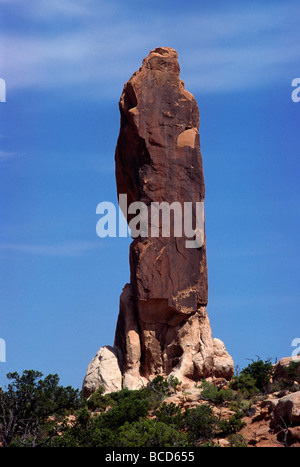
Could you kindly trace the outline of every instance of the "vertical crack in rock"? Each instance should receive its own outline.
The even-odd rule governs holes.
[[[148,230],[148,237],[135,237],[130,246],[130,283],[125,286],[121,295],[119,315],[116,329],[113,355],[118,363],[116,378],[120,387],[137,388],[146,383],[158,374],[177,376],[187,387],[200,379],[210,377],[231,377],[234,371],[233,361],[220,339],[212,339],[210,323],[206,311],[208,295],[206,249],[205,234],[203,245],[199,248],[186,248],[186,238],[184,234],[179,238],[172,230],[167,238],[161,235],[154,237]],[[131,203],[140,201],[150,208],[153,203],[191,203],[204,202],[205,188],[199,134],[199,112],[195,98],[185,87],[181,80],[177,53],[173,48],[159,47],[152,51],[143,61],[141,68],[135,72],[125,85],[119,102],[120,116],[120,130],[115,153],[117,195],[127,194],[127,210]],[[83,384],[83,392],[88,395],[98,388],[95,373],[95,361],[93,361],[93,384],[88,384],[89,369]],[[108,381],[102,374],[105,369],[98,365],[98,381]],[[127,217],[128,223],[133,218],[132,214]],[[105,390],[110,391],[111,384]]]

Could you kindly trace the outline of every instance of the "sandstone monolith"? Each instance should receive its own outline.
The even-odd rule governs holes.
[[[206,308],[208,299],[208,287],[205,232],[201,247],[188,248],[184,227],[180,237],[171,227],[169,236],[163,236],[160,228],[158,236],[151,236],[151,230],[133,239],[130,248],[130,283],[125,286],[120,298],[120,307],[115,336],[114,347],[122,376],[122,386],[131,389],[140,387],[159,374],[177,376],[187,387],[204,378],[217,377],[230,378],[234,371],[234,364],[222,341],[212,338],[211,328]],[[193,227],[197,224],[196,204],[204,203],[205,189],[199,134],[199,110],[194,96],[186,90],[181,78],[177,52],[172,48],[160,47],[151,51],[138,71],[134,73],[124,87],[119,104],[121,118],[119,135],[115,153],[116,179],[118,196],[127,194],[127,205],[125,211],[129,223],[133,218],[132,203],[140,202],[150,208],[153,203],[168,203],[172,220],[172,206],[182,206],[182,225],[184,225],[184,203],[190,203]],[[85,377],[84,387],[88,385]]]

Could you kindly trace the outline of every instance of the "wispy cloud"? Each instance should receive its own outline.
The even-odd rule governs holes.
[[[18,252],[31,255],[44,256],[55,256],[76,257],[81,256],[85,253],[90,251],[101,247],[100,243],[94,242],[82,241],[80,242],[73,242],[57,244],[49,245],[51,244],[46,244],[42,245],[38,244],[24,244],[4,243],[0,244],[0,251],[6,252],[11,251]]]
[[[169,16],[162,11],[160,15],[154,10],[137,21],[131,14],[118,16],[118,2],[82,2],[71,0],[47,2],[34,0],[26,5],[26,12],[23,16],[28,23],[28,28],[22,32],[10,30],[0,35],[4,56],[4,67],[7,84],[11,89],[32,86],[47,89],[55,87],[67,88],[75,85],[84,95],[103,98],[120,92],[120,87],[139,66],[144,55],[157,45],[170,45],[179,50],[184,77],[192,91],[196,89],[205,92],[221,92],[273,84],[283,79],[290,80],[289,69],[300,60],[300,45],[296,40],[300,26],[300,9],[292,2],[262,5],[256,10],[249,4],[239,8],[230,6],[226,12],[215,9],[201,13],[200,5],[195,12],[173,10]],[[55,34],[45,33],[42,25],[56,17],[61,21],[75,19],[74,23],[66,21],[64,28],[58,28]],[[25,7],[23,2],[15,0],[15,5],[22,11]]]
[[[0,151],[0,162],[3,162],[8,160],[15,156],[15,153],[13,152],[9,152],[1,150]]]
[[[252,307],[260,312],[261,308],[266,308],[267,306],[271,306],[275,307],[291,305],[300,303],[300,298],[299,294],[279,294],[273,293],[271,294],[266,292],[265,294],[259,293],[253,295],[250,290],[249,293],[241,296],[234,295],[233,293],[226,295],[214,295],[212,292],[209,301],[210,307],[219,308],[223,308],[225,303],[227,308],[232,310],[239,309],[244,309],[247,307]]]
[[[26,4],[27,12],[33,17],[39,19],[45,18],[49,19],[65,17],[69,18],[73,18],[86,16],[90,16],[91,12],[88,6],[91,0],[80,1],[76,0],[51,0],[51,3],[47,0],[32,0]]]

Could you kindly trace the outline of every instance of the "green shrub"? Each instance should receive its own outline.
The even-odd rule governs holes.
[[[167,379],[160,375],[157,375],[153,380],[148,383],[146,387],[139,390],[139,395],[141,399],[147,399],[149,402],[152,409],[158,408],[162,400],[167,397],[173,392],[176,392],[177,388],[181,383],[176,377],[171,376]]]
[[[172,402],[168,404],[164,401],[154,413],[156,417],[157,420],[166,424],[180,426],[182,423],[182,416],[180,406],[177,405]]]
[[[255,411],[255,409],[253,405],[253,399],[248,399],[243,398],[243,393],[237,393],[236,396],[236,400],[232,402],[231,402],[229,406],[231,410],[235,411],[240,410],[242,411],[244,415],[249,416],[250,416],[254,415]]]
[[[238,433],[234,433],[236,434],[230,434],[227,438],[230,444],[230,447],[247,447],[246,441],[242,435]]]
[[[46,423],[50,431],[54,430],[55,420],[64,416],[67,411],[77,410],[82,404],[81,396],[79,391],[74,389],[69,386],[65,387],[59,385],[59,378],[57,374],[50,374],[44,378],[42,373],[32,370],[25,370],[21,376],[16,372],[7,374],[7,378],[11,381],[5,390],[0,390],[0,443],[4,448],[11,445],[28,446],[32,446],[45,445],[48,441],[48,436],[45,432]],[[50,417],[54,418],[52,422],[47,421]]]
[[[76,447],[93,446],[93,439],[94,435],[93,424],[93,420],[89,411],[85,406],[77,412],[75,421],[68,423],[66,419],[60,427],[60,435],[52,438],[51,441],[51,447]]]
[[[110,447],[115,445],[116,432],[108,426],[103,425],[102,420],[102,415],[91,416],[91,414],[87,408],[84,408],[77,412],[75,421],[71,423],[65,422],[60,428],[60,435],[53,438],[51,442],[51,447]]]
[[[222,436],[227,436],[231,434],[234,434],[241,430],[246,424],[246,423],[242,421],[243,416],[244,418],[244,413],[241,411],[237,410],[229,419],[224,419],[220,420],[218,426],[221,431]]]
[[[287,367],[283,368],[282,374],[278,377],[277,375],[269,389],[269,392],[276,392],[288,389],[293,392],[299,390],[300,378],[300,361],[294,361],[292,360]]]
[[[118,431],[116,442],[117,447],[184,447],[188,446],[188,440],[186,434],[175,429],[175,428],[164,423],[153,419],[142,419],[132,424],[125,423]]]
[[[187,409],[183,415],[182,425],[187,431],[190,442],[194,443],[198,442],[201,443],[209,441],[213,437],[216,424],[217,424],[217,418],[214,416],[212,408],[207,404],[204,404],[191,409]]]
[[[149,400],[145,399],[141,399],[139,391],[134,391],[124,390],[117,393],[110,394],[114,400],[118,399],[116,405],[110,408],[107,412],[102,414],[100,418],[100,422],[101,426],[107,428],[115,430],[126,423],[126,422],[131,423],[138,420],[141,417],[145,417],[148,413],[151,405]]]
[[[212,441],[208,442],[207,442],[199,444],[198,445],[197,447],[215,447],[213,448],[218,447],[222,447],[218,444],[216,444]]]
[[[169,396],[172,392],[173,390],[175,393],[178,387],[181,383],[177,378],[172,375],[171,375],[167,378],[165,378],[161,375],[157,375],[153,380],[148,383],[147,388],[155,392],[160,394],[163,397]]]
[[[242,394],[246,398],[250,398],[252,397],[259,392],[259,390],[256,386],[256,381],[254,377],[250,374],[241,373],[239,376],[234,376],[231,380],[229,384],[229,387],[234,390],[237,391]]]
[[[219,405],[223,404],[224,402],[231,401],[235,399],[235,395],[231,388],[225,389],[219,388],[212,383],[206,382],[208,381],[203,381],[201,386],[202,390],[201,394],[200,395],[200,399]]]
[[[102,385],[97,391],[91,395],[87,401],[87,405],[88,409],[95,412],[96,411],[101,412],[105,410],[108,406],[112,406],[116,404],[115,400],[112,398],[110,394],[106,394],[105,396],[103,393],[105,389]]]
[[[140,398],[139,395],[139,390],[130,390],[127,388],[125,388],[118,391],[110,393],[109,395],[111,399],[117,403],[119,403],[125,400],[126,399],[131,398],[129,399],[136,398]]]
[[[287,368],[287,377],[293,382],[300,379],[300,361],[298,360],[296,361],[290,361],[290,362]]]
[[[178,380],[178,378],[172,375],[170,375],[167,379],[168,385],[169,383],[169,388],[175,392],[176,393],[179,387],[182,384],[181,381]]]
[[[265,361],[259,358],[255,361],[254,361],[241,371],[241,376],[248,376],[252,377],[255,382],[255,386],[258,390],[263,392],[267,391],[270,384],[271,377],[273,376],[273,366],[269,359]]]

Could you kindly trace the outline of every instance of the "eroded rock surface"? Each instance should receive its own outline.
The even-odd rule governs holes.
[[[83,384],[83,396],[88,397],[96,391],[99,387],[103,386],[106,393],[118,391],[122,389],[122,374],[119,365],[118,350],[110,346],[102,346],[99,350],[89,365],[87,371]]]
[[[168,375],[173,374],[187,385],[206,377],[231,377],[235,367],[222,341],[212,339],[211,329],[206,309],[208,297],[207,270],[205,235],[202,246],[198,248],[187,248],[184,226],[184,203],[192,205],[193,229],[196,224],[196,203],[204,203],[205,189],[199,134],[199,110],[194,96],[186,90],[181,80],[177,53],[174,49],[162,47],[154,50],[144,59],[141,67],[125,85],[119,103],[121,117],[120,130],[115,155],[117,192],[127,195],[127,219],[129,223],[135,214],[129,209],[133,202],[143,202],[149,209],[153,203],[179,203],[182,208],[182,236],[178,236],[172,227],[169,236],[154,236],[149,235],[135,238],[130,247],[130,284],[126,285],[120,298],[120,308],[115,337],[114,347],[117,351],[123,386],[131,388],[139,387],[158,374]]]

